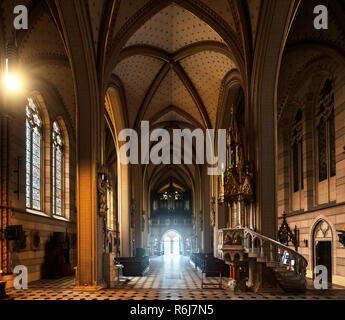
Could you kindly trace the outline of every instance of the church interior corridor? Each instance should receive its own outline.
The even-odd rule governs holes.
[[[0,0],[0,317],[2,303],[21,300],[127,300],[119,308],[129,308],[128,300],[211,300],[226,307],[229,300],[345,300],[345,0]]]

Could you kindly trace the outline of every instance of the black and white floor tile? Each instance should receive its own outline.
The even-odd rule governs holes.
[[[250,292],[240,293],[234,293],[227,288],[227,283],[228,279],[223,279],[223,289],[201,289],[201,273],[190,265],[188,258],[182,257],[171,257],[159,257],[151,259],[150,270],[144,277],[128,277],[126,284],[122,287],[115,289],[103,289],[92,292],[74,291],[75,281],[74,277],[67,277],[59,279],[49,280],[42,280],[30,283],[28,290],[22,290],[8,289],[7,293],[15,298],[15,300],[345,300],[345,288],[339,287],[335,287],[330,290],[320,291],[308,289],[306,293],[300,294],[276,293],[254,293]],[[207,278],[207,282],[217,282],[218,278]]]

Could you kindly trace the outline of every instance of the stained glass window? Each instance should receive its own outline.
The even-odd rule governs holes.
[[[26,108],[26,207],[37,210],[41,210],[41,169],[42,157],[41,153],[42,147],[42,136],[41,132],[42,128],[42,121],[39,113],[39,109],[33,100],[34,99],[28,98],[28,102]]]
[[[53,122],[52,135],[52,213],[56,215],[63,216],[63,162],[64,158],[63,149],[63,140],[61,131],[59,126],[57,122]]]

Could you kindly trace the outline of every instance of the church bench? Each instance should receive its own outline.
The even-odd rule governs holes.
[[[118,262],[124,266],[123,271],[123,275],[126,276],[143,276],[148,270],[150,265],[149,261],[149,257],[144,257],[140,258],[136,257],[122,257],[116,259],[117,261]]]
[[[204,272],[207,277],[215,277],[219,276],[219,274],[226,277],[230,274],[229,270],[229,266],[225,264],[222,260],[215,258],[212,254],[198,253],[194,253],[190,255],[190,260],[194,267]]]

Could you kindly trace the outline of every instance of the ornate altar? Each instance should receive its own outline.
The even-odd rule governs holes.
[[[304,257],[283,243],[293,242],[296,247],[298,243],[297,230],[293,233],[284,222],[280,231],[282,238],[280,243],[256,232],[255,196],[254,183],[254,173],[250,162],[245,160],[241,136],[237,126],[237,121],[232,107],[231,114],[231,123],[227,139],[227,166],[225,171],[219,179],[219,203],[228,206],[228,228],[218,230],[218,257],[230,266],[230,276],[229,287],[233,290],[245,291],[249,288],[255,290],[267,282],[274,287],[292,290],[303,291],[306,287],[306,270],[307,262]],[[265,278],[258,279],[255,274],[265,274]]]
[[[246,226],[254,228],[255,221],[254,214],[254,209],[252,205],[255,199],[254,190],[254,177],[252,168],[248,161],[245,161],[242,140],[238,128],[236,119],[233,108],[231,108],[231,122],[227,138],[227,166],[225,171],[219,178],[219,202],[227,204],[229,208],[229,212],[228,227]]]
[[[246,290],[245,280],[247,271],[247,261],[243,260],[244,255],[243,246],[243,227],[254,229],[255,227],[254,200],[255,201],[253,177],[253,171],[248,161],[245,161],[242,141],[233,106],[231,109],[231,122],[227,137],[227,155],[225,172],[219,178],[219,203],[228,206],[228,229],[219,230],[219,251],[218,256],[224,260],[230,267],[230,279],[229,286],[234,290]]]

